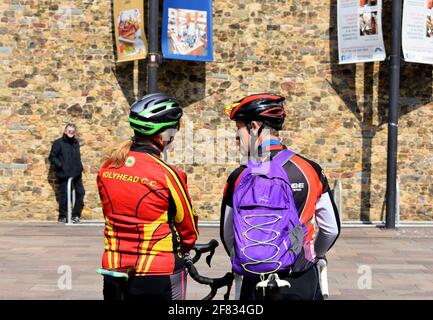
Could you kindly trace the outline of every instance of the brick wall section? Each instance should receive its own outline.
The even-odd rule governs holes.
[[[236,166],[235,158],[220,160],[224,149],[233,150],[235,125],[222,116],[221,106],[250,93],[270,91],[286,96],[288,117],[281,135],[285,143],[294,150],[322,164],[332,186],[337,177],[343,178],[344,218],[352,220],[381,220],[386,183],[386,170],[388,67],[387,63],[375,63],[339,66],[336,61],[336,6],[329,1],[247,1],[214,0],[214,63],[167,61],[160,67],[159,88],[175,95],[185,105],[185,121],[175,150],[168,157],[188,173],[189,188],[197,211],[202,219],[218,219],[221,196],[226,178]],[[86,196],[83,218],[101,219],[101,213],[95,178],[103,157],[110,148],[132,135],[126,121],[129,104],[134,100],[133,79],[133,63],[114,65],[110,1],[102,0],[87,4],[82,1],[32,1],[6,0],[0,3],[0,118],[2,137],[0,141],[0,219],[25,219],[54,220],[57,215],[54,187],[55,180],[47,159],[52,141],[61,135],[64,125],[69,121],[77,123],[82,147]],[[432,74],[430,66],[407,64],[402,68],[402,111],[399,130],[398,170],[401,185],[402,219],[417,220],[433,220],[433,168],[433,131],[429,120],[433,115],[431,100]],[[145,93],[145,62],[138,63],[138,91]],[[385,1],[385,11],[389,12],[390,1]],[[386,41],[389,53],[389,36]]]

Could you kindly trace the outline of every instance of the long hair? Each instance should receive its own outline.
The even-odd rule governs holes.
[[[123,142],[119,145],[113,150],[111,152],[107,157],[104,162],[103,167],[106,167],[119,168],[124,165],[125,162],[128,154],[133,143],[133,141],[132,140],[128,140]]]

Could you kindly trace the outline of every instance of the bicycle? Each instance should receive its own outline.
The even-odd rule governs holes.
[[[189,275],[198,283],[210,286],[211,290],[209,294],[205,296],[202,300],[212,300],[215,296],[220,288],[227,286],[227,290],[224,296],[224,300],[229,300],[230,294],[234,279],[233,273],[227,272],[223,277],[215,278],[211,278],[200,275],[194,264],[199,261],[203,254],[209,252],[209,254],[206,258],[207,265],[211,268],[211,261],[216,249],[219,245],[218,240],[212,239],[208,244],[196,244],[191,251],[195,252],[194,257],[187,253],[185,256],[185,261]],[[111,269],[97,269],[97,273],[110,277],[118,283],[120,289],[118,295],[118,300],[124,300],[129,277],[135,274],[135,267],[127,267]],[[275,292],[277,288],[291,285],[287,281],[279,279],[278,275],[272,273],[267,280],[262,281],[257,284],[257,289],[264,289],[268,292]],[[322,294],[325,299],[329,298],[329,292],[327,276],[327,263],[325,259],[320,259],[317,264],[319,271],[319,278]]]
[[[209,285],[211,289],[210,293],[201,300],[212,300],[215,296],[220,288],[227,286],[227,291],[224,295],[224,300],[229,300],[230,293],[234,277],[231,272],[227,272],[223,277],[215,278],[211,278],[200,275],[197,269],[194,265],[201,257],[205,253],[209,252],[209,254],[206,258],[206,262],[210,268],[211,266],[211,261],[216,249],[219,245],[218,240],[212,239],[208,244],[197,244],[192,249],[195,253],[192,258],[189,253],[185,254],[184,260],[189,274],[195,281],[201,284]],[[134,266],[126,266],[126,267],[107,269],[100,268],[96,270],[97,273],[105,277],[110,277],[118,285],[119,289],[116,295],[116,300],[126,300],[126,293],[128,289],[128,281],[131,276],[134,276],[136,270]]]

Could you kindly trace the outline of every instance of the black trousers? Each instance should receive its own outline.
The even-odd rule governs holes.
[[[75,205],[72,211],[72,217],[81,217],[81,213],[84,205],[84,198],[85,192],[84,187],[82,181],[82,177],[81,175],[72,180],[72,187],[75,188]],[[61,179],[59,182],[59,218],[67,218],[67,193],[68,179]]]
[[[242,283],[240,300],[322,300],[324,299],[321,291],[319,279],[319,274],[315,265],[312,268],[301,274],[286,276],[279,275],[280,279],[288,281],[292,287],[282,287],[273,292],[269,292],[257,291],[255,287],[260,280],[254,280],[244,277]]]

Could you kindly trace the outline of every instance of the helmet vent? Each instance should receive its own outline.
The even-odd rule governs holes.
[[[151,111],[154,113],[156,113],[162,111],[166,109],[166,106],[162,106],[158,108],[157,108]]]

